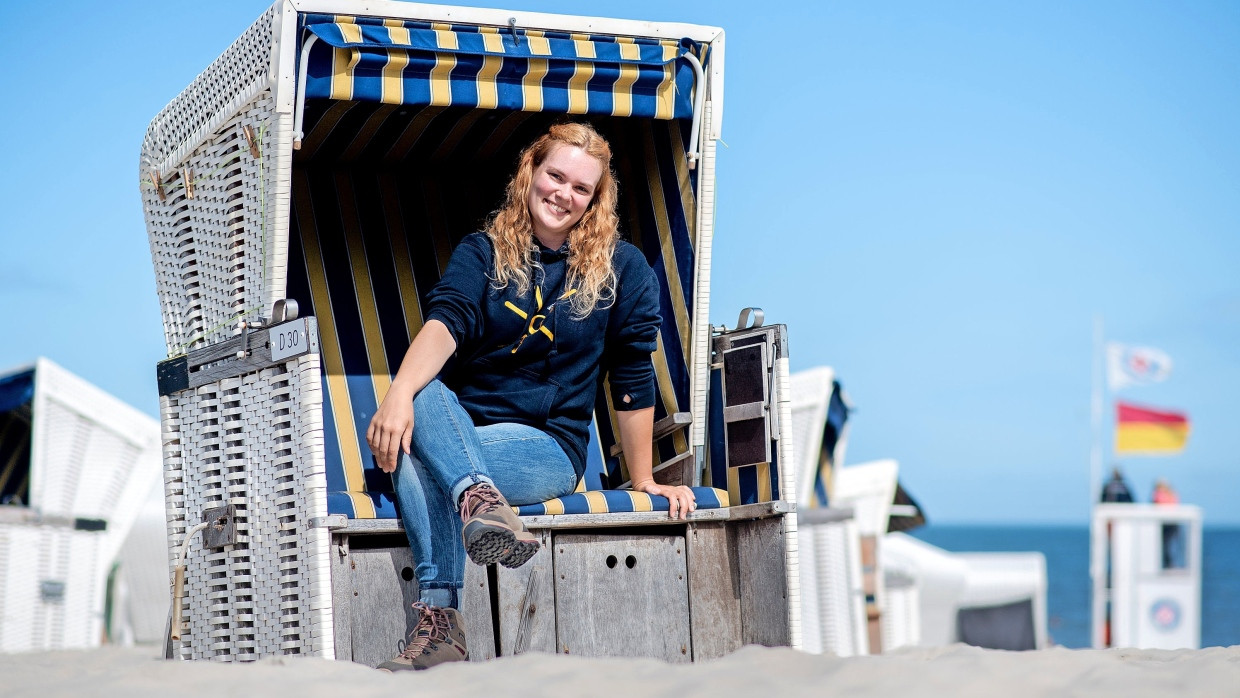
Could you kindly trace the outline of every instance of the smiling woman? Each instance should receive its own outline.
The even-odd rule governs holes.
[[[651,443],[656,389],[652,360],[660,321],[658,283],[639,250],[619,240],[610,147],[590,125],[559,123],[523,151],[502,205],[483,232],[467,236],[453,253],[445,272],[429,296],[427,321],[411,343],[388,393],[368,426],[367,441],[384,472],[394,472],[398,504],[417,567],[420,618],[404,651],[379,667],[390,670],[418,669],[467,658],[463,621],[457,610],[465,573],[461,546],[474,563],[520,567],[541,547],[508,505],[532,504],[570,494],[585,471],[590,422],[600,373],[608,380],[634,490],[668,498],[671,516],[684,519],[695,507],[690,487],[658,484],[653,480]],[[563,301],[569,312],[555,312]]]

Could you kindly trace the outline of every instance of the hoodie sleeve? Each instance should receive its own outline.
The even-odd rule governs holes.
[[[492,270],[492,253],[490,243],[483,233],[474,233],[463,239],[453,252],[448,265],[439,281],[427,295],[428,310],[426,320],[437,319],[445,325],[456,342],[458,349],[475,344],[483,335],[485,328],[485,315],[483,307]]]
[[[616,303],[610,314],[603,356],[602,368],[608,374],[612,400],[616,410],[623,411],[635,410],[654,406],[656,394],[655,374],[651,357],[657,346],[657,335],[661,321],[658,283],[653,271],[635,248],[623,257],[624,263],[618,265],[619,278]]]

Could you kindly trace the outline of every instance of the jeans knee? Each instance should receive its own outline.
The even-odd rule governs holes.
[[[440,410],[445,401],[452,392],[438,379],[432,379],[414,398],[413,402],[415,414],[415,419],[422,413],[428,410]]]

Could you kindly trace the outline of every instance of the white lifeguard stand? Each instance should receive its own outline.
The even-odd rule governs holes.
[[[1200,507],[1184,505],[1115,503],[1095,505],[1091,526],[1092,646],[1096,648],[1121,647],[1156,649],[1200,648],[1202,545],[1202,517]]]

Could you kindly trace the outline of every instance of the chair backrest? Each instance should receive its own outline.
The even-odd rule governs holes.
[[[309,100],[306,110],[306,135],[294,161],[290,223],[288,296],[318,318],[324,377],[324,440],[330,511],[357,518],[396,517],[390,477],[377,468],[365,442],[365,432],[414,334],[422,327],[424,294],[437,282],[459,238],[479,229],[498,202],[519,150],[544,131],[557,115],[454,107],[398,106],[356,101]],[[690,410],[689,377],[690,318],[693,314],[694,220],[693,180],[685,162],[686,126],[677,121],[592,116],[591,122],[610,140],[621,189],[620,211],[625,238],[640,248],[660,280],[663,322],[654,361],[658,380],[656,419]],[[596,409],[597,455],[583,480],[586,490],[614,487],[628,479],[622,459],[609,455],[617,430],[608,390],[602,389]],[[689,451],[688,437],[682,428],[655,443],[656,464]]]

